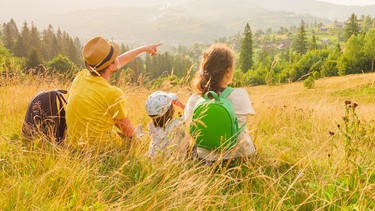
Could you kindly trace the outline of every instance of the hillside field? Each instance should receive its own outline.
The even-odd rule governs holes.
[[[37,140],[29,142],[21,138],[21,128],[28,102],[38,91],[53,89],[69,89],[70,82],[61,83],[55,79],[39,77],[0,79],[0,210],[258,210],[375,210],[375,73],[369,73],[319,79],[311,89],[304,87],[302,82],[273,86],[246,87],[257,115],[249,117],[248,127],[258,151],[256,156],[240,165],[228,167],[218,165],[206,166],[193,161],[158,160],[152,161],[145,157],[149,140],[147,136],[118,148],[111,146],[101,151],[73,152],[61,146]],[[134,125],[142,123],[144,130],[150,120],[144,110],[144,103],[148,95],[154,90],[144,87],[132,87],[120,85],[126,96],[129,116]],[[192,89],[187,87],[174,87],[163,91],[174,92],[186,103]]]

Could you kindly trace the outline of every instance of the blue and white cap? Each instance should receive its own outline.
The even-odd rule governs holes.
[[[173,93],[168,93],[161,91],[156,91],[149,96],[145,104],[145,109],[148,115],[155,119],[161,117],[167,112],[171,105],[173,101],[178,99],[177,95]]]

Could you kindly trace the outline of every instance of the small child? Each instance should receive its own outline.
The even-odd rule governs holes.
[[[151,140],[150,141],[149,150],[148,155],[152,158],[163,156],[161,157],[175,156],[179,159],[183,159],[186,155],[188,150],[189,144],[189,137],[185,131],[185,126],[184,122],[181,118],[177,119],[173,117],[175,109],[173,105],[175,105],[179,107],[183,110],[185,106],[178,98],[176,94],[172,93],[167,93],[160,91],[156,91],[149,96],[145,104],[145,108],[147,113],[152,120],[147,126]]]

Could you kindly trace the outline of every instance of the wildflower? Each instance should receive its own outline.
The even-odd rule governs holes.
[[[358,105],[357,103],[353,103],[352,106],[352,107],[353,113]]]

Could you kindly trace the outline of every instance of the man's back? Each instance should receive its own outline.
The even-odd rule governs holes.
[[[125,102],[124,95],[121,89],[110,85],[105,79],[99,76],[93,76],[86,70],[82,70],[77,76],[73,82],[70,91],[66,114],[67,125],[68,129],[68,139],[71,144],[76,145],[78,141],[83,142],[94,140],[109,141],[118,137],[113,131],[113,127],[116,119],[122,119],[126,117]]]

